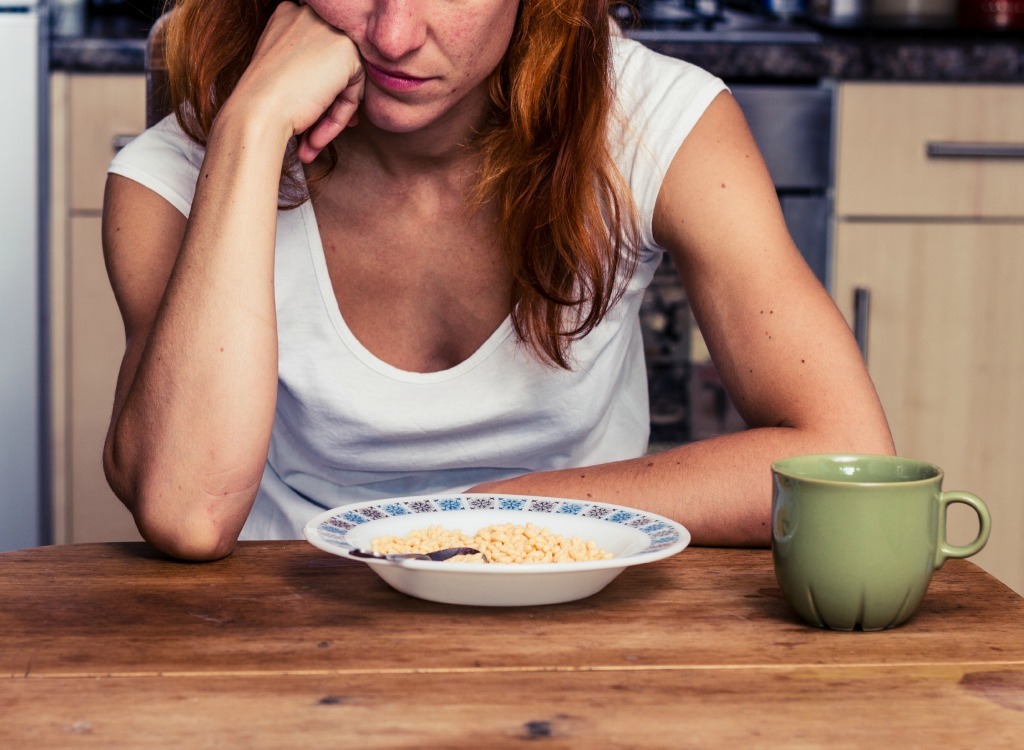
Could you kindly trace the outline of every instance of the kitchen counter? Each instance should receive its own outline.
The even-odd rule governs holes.
[[[988,32],[909,30],[839,30],[801,22],[782,22],[737,15],[721,28],[710,31],[647,28],[626,32],[657,51],[690,61],[729,81],[810,81],[819,79],[972,82],[1019,82],[1024,79],[1024,36],[1007,32]],[[51,69],[80,72],[139,72],[143,71],[147,22],[139,17],[109,17],[89,18],[82,36],[55,37],[51,44]]]
[[[87,19],[83,33],[75,36],[53,36],[50,45],[50,70],[90,73],[140,73],[144,70],[146,38],[152,22],[139,16],[103,16]]]
[[[787,34],[774,41],[769,33],[745,39],[713,39],[711,34],[696,37],[656,30],[641,30],[630,35],[659,52],[687,60],[731,82],[748,81],[811,81],[820,79],[935,82],[1020,82],[1024,77],[1024,38],[1006,35],[963,32],[870,32],[818,30],[808,27],[801,35]]]

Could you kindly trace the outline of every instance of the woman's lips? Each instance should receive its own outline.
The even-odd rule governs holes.
[[[387,90],[397,92],[405,92],[413,90],[425,84],[429,79],[410,76],[397,71],[387,71],[364,60],[364,66],[369,77],[380,87]]]

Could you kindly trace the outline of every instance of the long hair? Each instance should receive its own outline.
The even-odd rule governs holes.
[[[493,204],[497,212],[499,240],[512,280],[510,306],[515,333],[543,361],[569,369],[571,344],[597,326],[617,299],[635,267],[639,246],[639,234],[633,200],[610,155],[607,125],[614,113],[608,0],[522,0],[508,51],[488,82],[492,108],[486,124],[470,143],[482,157],[474,200]],[[262,31],[277,3],[272,0],[178,0],[166,31],[165,53],[175,114],[185,134],[205,146],[213,121],[249,63]],[[305,183],[296,182],[296,169],[282,165],[281,208],[294,208],[337,163],[337,152],[330,146],[318,172],[310,172]]]
[[[594,329],[621,294],[623,282],[635,269],[639,241],[633,200],[609,153],[607,124],[614,114],[608,0],[523,0],[508,52],[491,79],[492,123],[479,140],[484,163],[478,187],[480,196],[496,201],[503,248],[512,276],[512,318],[517,334],[547,361],[568,369],[570,343]]]

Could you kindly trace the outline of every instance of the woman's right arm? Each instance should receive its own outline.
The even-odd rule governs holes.
[[[186,559],[215,559],[231,552],[255,498],[266,458],[274,416],[277,380],[277,349],[273,269],[280,170],[290,137],[323,128],[324,112],[332,112],[330,127],[343,127],[358,102],[363,72],[353,43],[306,8],[284,2],[274,14],[249,67],[212,127],[188,220],[166,201],[139,184],[119,176],[109,177],[105,202],[103,235],[107,270],[125,323],[126,351],[118,378],[111,424],[104,450],[104,465],[110,485],[132,513],[142,536],[167,554]]]

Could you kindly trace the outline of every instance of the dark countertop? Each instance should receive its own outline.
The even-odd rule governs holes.
[[[1018,32],[976,32],[953,30],[843,30],[797,22],[762,21],[757,24],[740,24],[712,32],[647,29],[627,33],[662,53],[686,59],[729,81],[810,81],[823,79],[979,82],[1024,82],[1024,36]],[[142,17],[108,17],[88,18],[83,36],[53,38],[50,49],[50,69],[83,72],[141,72],[144,68],[145,36],[149,23]]]
[[[50,70],[96,73],[141,73],[144,69],[146,38],[152,22],[145,17],[134,15],[130,16],[103,16],[86,19],[84,33],[79,36],[52,36],[49,51]]]
[[[811,81],[824,79],[888,81],[1021,83],[1024,79],[1024,40],[1021,36],[939,33],[873,34],[824,32],[814,42],[712,42],[680,40],[644,34],[636,35],[649,46],[662,53],[687,60],[731,82],[752,81]]]

